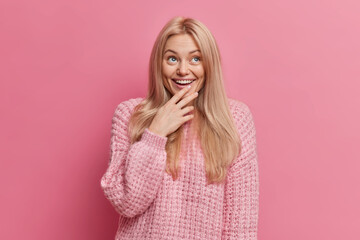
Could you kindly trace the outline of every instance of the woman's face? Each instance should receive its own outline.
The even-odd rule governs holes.
[[[191,89],[185,96],[189,95],[196,91],[198,91],[203,87],[205,74],[204,68],[202,60],[202,56],[199,48],[196,43],[190,35],[186,34],[179,34],[170,37],[167,41],[165,46],[162,63],[162,71],[164,86],[174,95],[183,88],[191,84]]]

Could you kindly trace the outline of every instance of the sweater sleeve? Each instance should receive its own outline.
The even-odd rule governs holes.
[[[244,103],[241,108],[237,108],[236,113],[235,120],[238,126],[242,145],[241,153],[232,164],[229,168],[227,180],[225,184],[224,209],[224,222],[222,240],[257,240],[257,233],[259,202],[259,183],[258,168],[255,129],[253,118],[249,109]]]
[[[146,128],[139,141],[131,144],[127,130],[128,123],[131,113],[128,102],[124,102],[119,104],[112,119],[111,137],[110,144],[110,159],[108,167],[101,179],[101,186],[104,192],[105,196],[111,203],[117,212],[124,217],[133,217],[144,212],[148,208],[155,198],[159,188],[162,183],[166,160],[166,153],[165,146],[168,138],[160,136],[150,131]]]

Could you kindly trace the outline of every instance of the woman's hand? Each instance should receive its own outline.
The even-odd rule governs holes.
[[[149,131],[161,136],[165,137],[175,131],[184,123],[194,117],[194,114],[190,114],[183,116],[195,108],[192,106],[183,107],[198,96],[198,93],[196,92],[183,98],[180,102],[179,100],[185,95],[185,93],[189,91],[190,87],[187,87],[182,89],[178,92],[164,105],[160,107],[153,120],[149,127]]]

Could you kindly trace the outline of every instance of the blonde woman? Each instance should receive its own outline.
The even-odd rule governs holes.
[[[220,55],[215,39],[205,25],[192,18],[175,17],[166,24],[159,34],[152,50],[149,67],[149,86],[146,98],[130,99],[119,104],[116,109],[112,121],[110,156],[109,166],[101,180],[101,186],[106,196],[120,216],[119,223],[115,239],[245,239],[257,239],[259,186],[256,141],[253,117],[247,105],[239,101],[227,97],[224,89]]]

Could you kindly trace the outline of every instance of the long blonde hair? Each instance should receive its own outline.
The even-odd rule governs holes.
[[[138,105],[135,108],[129,122],[129,132],[131,143],[139,141],[145,128],[149,127],[153,119],[159,108],[165,104],[173,95],[164,87],[162,73],[162,69],[163,53],[166,42],[169,37],[179,34],[190,34],[198,45],[202,54],[203,64],[205,72],[205,78],[204,87],[199,91],[199,95],[194,102],[194,106],[198,113],[198,119],[200,127],[197,136],[200,140],[205,160],[205,170],[208,184],[215,183],[222,183],[226,178],[227,170],[232,161],[240,154],[241,148],[239,135],[231,114],[227,97],[224,89],[220,55],[217,44],[213,36],[206,26],[197,20],[190,18],[178,17],[174,17],[164,26],[157,37],[150,56],[148,91],[147,97]],[[174,180],[178,178],[179,168],[179,157],[183,125],[174,132],[168,135],[168,140],[166,144],[167,159],[166,166],[166,172],[172,175]]]

